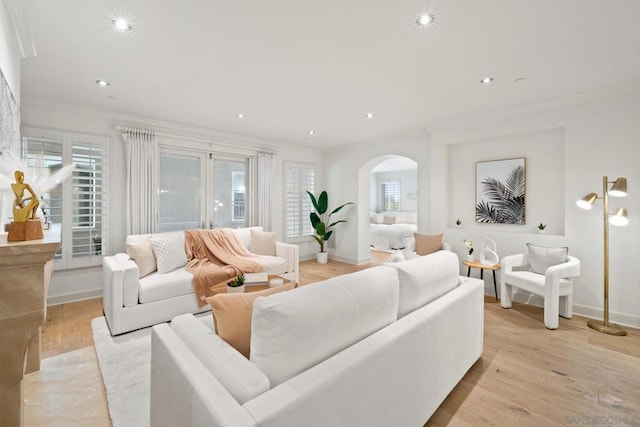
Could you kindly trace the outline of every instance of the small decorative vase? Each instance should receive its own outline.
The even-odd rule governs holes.
[[[227,293],[243,293],[245,290],[245,285],[238,286],[234,287],[227,285]]]
[[[467,254],[466,258],[468,262],[473,262],[474,260],[474,256],[471,254]]]
[[[538,229],[539,234],[546,234],[546,230],[542,229]]]
[[[328,252],[318,252],[316,257],[317,263],[322,264],[326,264],[328,261]]]

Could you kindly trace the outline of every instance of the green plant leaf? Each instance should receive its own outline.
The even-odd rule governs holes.
[[[322,236],[323,235],[327,232],[326,230],[326,226],[324,222],[321,221],[316,224],[315,229],[317,234]]]
[[[336,221],[332,223],[327,227],[330,228],[336,225],[337,224],[341,223],[345,223],[348,221],[344,220],[340,220]]]
[[[333,230],[328,231],[326,234],[325,233],[322,237],[324,241],[327,241],[331,236],[333,232]]]
[[[318,204],[316,198],[311,192],[307,191],[306,191],[310,198],[315,210],[318,211],[319,211]]]
[[[321,221],[319,217],[315,212],[311,212],[310,214],[310,218],[311,224],[315,231],[315,228],[316,230],[318,225]]]
[[[318,199],[318,205],[316,209],[320,215],[325,214],[328,208],[328,196],[326,191],[322,191]]]
[[[354,204],[354,202],[348,202],[334,209],[330,214],[330,216],[338,212],[346,206],[349,205]]]

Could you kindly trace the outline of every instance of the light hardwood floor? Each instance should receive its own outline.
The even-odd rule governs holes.
[[[589,329],[584,318],[560,319],[560,329],[551,332],[543,326],[543,309],[515,303],[512,310],[503,310],[493,296],[487,295],[485,299],[484,351],[480,360],[474,365],[427,423],[427,426],[465,426],[488,425],[507,426],[614,425],[640,426],[640,331],[631,328],[627,337],[608,336]],[[90,319],[102,315],[101,300],[96,299],[48,308],[46,327],[42,336],[44,361],[42,371],[28,377],[25,398],[27,402],[27,426],[46,425],[109,425],[103,388],[92,346]],[[304,284],[370,267],[384,260],[388,254],[372,252],[372,264],[357,266],[331,261],[326,265],[319,265],[312,261],[302,261],[300,282]],[[75,365],[69,360],[80,360]]]

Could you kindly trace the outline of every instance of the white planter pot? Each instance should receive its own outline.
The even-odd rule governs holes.
[[[538,229],[539,234],[546,234],[546,230],[542,230]]]
[[[245,285],[240,286],[236,287],[228,286],[227,284],[227,293],[243,293],[245,290]]]
[[[466,260],[469,262],[473,262],[474,260],[474,256],[472,254],[468,254],[466,257]]]
[[[322,264],[326,264],[328,261],[328,252],[318,252],[316,257],[317,263]]]

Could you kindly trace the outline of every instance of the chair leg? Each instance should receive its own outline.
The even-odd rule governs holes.
[[[559,319],[558,321],[559,312],[559,298],[545,298],[544,303],[544,322],[545,326],[549,329],[557,329],[559,325]]]
[[[501,288],[500,297],[501,307],[503,308],[507,308],[507,309],[512,307],[512,286],[508,284],[501,281]]]
[[[564,296],[560,297],[559,314],[561,316],[565,318],[572,318],[572,294],[571,294]]]

